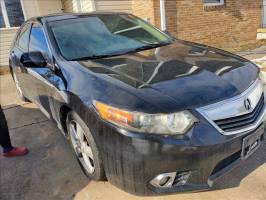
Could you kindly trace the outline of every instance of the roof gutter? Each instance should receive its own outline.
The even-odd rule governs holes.
[[[166,22],[165,7],[165,0],[160,0],[160,16],[161,20],[160,18],[161,24],[161,29],[162,31],[166,31]]]

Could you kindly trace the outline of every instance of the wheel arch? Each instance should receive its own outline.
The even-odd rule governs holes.
[[[91,131],[91,132],[95,139],[96,144],[99,145],[100,145],[98,139],[98,133],[97,120],[96,114],[90,106],[86,106],[79,98],[75,98],[77,97],[71,95],[69,99],[70,101],[61,105],[60,104],[59,115],[59,121],[63,131],[64,131],[66,137],[68,137],[67,128],[67,119],[68,113],[72,111],[76,113],[84,122],[86,125]]]
[[[70,111],[72,111],[72,109],[67,105],[62,105],[60,109],[60,113],[59,116],[61,125],[63,130],[67,137],[68,132],[67,134],[67,116]]]

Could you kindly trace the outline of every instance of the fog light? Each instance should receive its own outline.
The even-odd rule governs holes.
[[[163,178],[159,180],[159,185],[162,186],[166,185],[170,180],[172,178],[168,176],[166,176],[164,177]]]
[[[154,179],[150,181],[151,184],[156,187],[172,187],[174,181],[176,176],[176,172],[171,172],[173,173],[166,173],[157,175]]]
[[[150,185],[151,184],[156,187],[163,188],[168,188],[176,186],[180,186],[185,185],[188,181],[192,173],[191,171],[185,171],[187,172],[182,172],[176,173],[178,172],[166,173],[157,175],[155,178],[150,181]]]
[[[185,172],[177,173],[177,174],[173,183],[174,186],[178,186],[185,185],[188,181],[191,175],[191,171],[189,171]]]

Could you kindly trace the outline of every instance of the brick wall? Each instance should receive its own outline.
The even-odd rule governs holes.
[[[155,12],[154,5],[154,0],[132,0],[132,13],[144,19],[148,19],[150,23],[155,24],[155,17],[154,10]],[[160,17],[159,15],[158,17]]]
[[[257,29],[261,26],[262,12],[262,0],[226,0],[225,6],[204,8],[203,5],[202,0],[166,0],[166,10],[167,28],[169,32],[178,38],[191,41],[208,44],[213,46],[226,48],[237,47],[247,44],[256,42]],[[132,6],[134,14],[143,18],[149,17],[151,22],[158,27],[160,27],[160,7],[159,0],[133,0]]]

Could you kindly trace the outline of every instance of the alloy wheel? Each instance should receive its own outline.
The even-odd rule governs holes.
[[[94,158],[90,144],[89,144],[84,131],[80,125],[76,121],[72,120],[70,123],[70,140],[73,146],[75,152],[80,162],[85,169],[89,174],[92,174],[95,170],[94,162]]]

